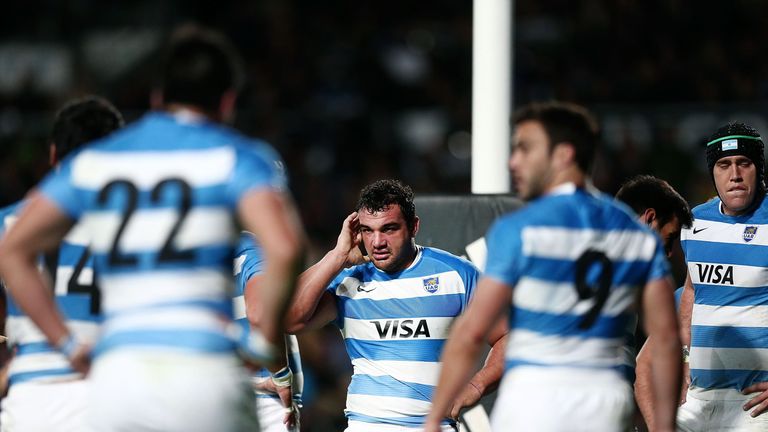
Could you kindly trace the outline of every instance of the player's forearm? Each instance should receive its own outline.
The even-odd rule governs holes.
[[[264,286],[260,289],[261,313],[259,324],[264,336],[278,348],[280,352],[284,351],[284,340],[285,326],[284,319],[296,286],[299,272],[302,264],[302,256],[298,249],[290,253],[275,257],[265,252],[266,260],[266,266],[264,274]]]
[[[651,365],[652,375],[652,384],[655,402],[653,406],[654,419],[652,422],[655,427],[674,429],[675,417],[678,404],[678,397],[681,379],[681,346],[675,329],[659,334],[653,334],[653,355]]]
[[[471,378],[470,383],[479,390],[482,396],[489,394],[497,388],[503,375],[504,369],[504,354],[506,342],[506,336],[496,341],[487,356],[483,367]]]
[[[482,345],[482,338],[472,338],[468,332],[464,331],[461,322],[457,322],[448,340],[441,356],[442,365],[437,388],[434,393],[430,413],[427,419],[427,423],[437,424],[445,418],[454,399],[459,393],[463,386],[469,382],[471,372],[474,366]]]
[[[690,346],[690,335],[692,319],[692,313],[694,301],[694,289],[690,280],[690,276],[686,280],[685,287],[681,296],[679,310],[680,334],[681,343],[686,346]]]
[[[639,409],[650,431],[654,430],[653,390],[651,382],[651,367],[650,363],[652,356],[651,352],[653,340],[652,338],[648,338],[637,356],[636,377],[634,386],[635,398]]]
[[[296,293],[287,311],[286,326],[289,333],[294,333],[303,330],[305,326],[314,316],[323,293],[329,284],[344,267],[346,260],[346,254],[331,250],[318,262],[301,274],[298,280]]]
[[[25,313],[40,329],[51,344],[55,345],[66,337],[69,333],[55,305],[51,294],[42,275],[35,266],[35,254],[25,254],[15,251],[4,250],[0,262],[0,277],[2,277],[9,292],[17,304]]]

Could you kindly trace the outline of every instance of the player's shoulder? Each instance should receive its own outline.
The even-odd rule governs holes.
[[[377,271],[372,263],[367,262],[342,269],[335,278],[338,283],[348,278],[356,279],[362,282],[367,282],[376,279],[379,272]]]
[[[707,201],[694,207],[692,210],[692,213],[695,219],[718,219],[721,215],[720,210],[720,206],[721,200],[716,196]]]
[[[450,269],[473,272],[477,272],[478,271],[474,264],[467,259],[444,250],[433,247],[421,247],[423,263],[428,265],[431,264],[438,268]]]

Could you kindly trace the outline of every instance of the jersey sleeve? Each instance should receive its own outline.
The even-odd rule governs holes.
[[[281,191],[287,189],[287,176],[284,164],[279,155],[266,145],[257,146],[256,144],[247,147],[243,146],[238,147],[233,175],[228,188],[229,195],[232,203],[236,204],[244,194],[253,190],[265,188],[270,188]]]
[[[466,307],[471,299],[473,297],[479,276],[479,270],[475,266],[468,262],[465,269],[463,272],[462,277],[465,288],[465,295],[463,308],[466,310]]]
[[[83,211],[83,206],[81,198],[72,180],[72,170],[74,159],[68,158],[50,172],[41,182],[38,187],[40,193],[52,202],[69,216],[75,220],[79,219]]]
[[[655,252],[650,264],[650,268],[648,277],[648,281],[651,281],[667,277],[671,275],[671,269],[664,250],[662,242],[657,239],[656,244]]]
[[[487,261],[484,276],[490,277],[506,284],[512,287],[516,284],[521,276],[522,264],[522,244],[519,229],[507,219],[500,219],[493,224],[486,235],[486,240],[488,247]]]
[[[351,274],[349,269],[345,269],[340,272],[329,284],[325,290],[335,297],[337,296],[336,291],[338,287],[343,281],[347,277]]]
[[[263,272],[264,259],[261,247],[257,244],[253,234],[247,232],[243,232],[240,237],[237,249],[234,272],[237,284],[237,289],[240,294],[244,293],[246,285],[251,278]]]

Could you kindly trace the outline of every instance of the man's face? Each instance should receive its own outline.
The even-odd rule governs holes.
[[[371,262],[378,268],[389,273],[395,272],[405,269],[415,259],[415,246],[413,240],[418,229],[418,217],[415,222],[413,230],[409,230],[399,205],[393,204],[378,212],[370,212],[365,209],[359,209],[358,216],[362,240]]]
[[[551,155],[548,135],[539,121],[527,120],[516,125],[513,141],[513,148],[510,160],[510,167],[515,188],[520,198],[526,200],[531,200],[541,195],[546,191],[552,177]]]
[[[752,161],[745,156],[739,155],[720,158],[715,164],[713,168],[713,175],[715,184],[718,194],[722,200],[724,213],[730,215],[739,215],[752,204],[755,197],[757,173],[756,168]]]
[[[667,257],[671,257],[675,241],[679,238],[681,228],[680,223],[677,217],[673,216],[670,221],[659,227],[658,218],[652,222],[650,227],[657,232],[663,241],[665,252]]]

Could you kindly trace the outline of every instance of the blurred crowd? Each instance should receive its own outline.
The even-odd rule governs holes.
[[[248,78],[236,126],[246,133],[269,140],[285,158],[291,177],[291,187],[313,242],[312,260],[332,245],[344,216],[350,211],[360,187],[378,178],[397,177],[410,184],[418,195],[470,193],[472,1],[458,1],[248,0],[120,1],[115,5],[92,0],[42,0],[4,4],[0,24],[0,206],[21,198],[46,170],[46,140],[55,109],[71,97],[92,93],[108,97],[131,121],[144,111],[161,40],[176,24],[193,21],[217,28],[229,35],[246,58]],[[553,98],[584,103],[600,116],[606,145],[595,168],[595,185],[611,194],[631,175],[647,172],[666,179],[694,205],[704,200],[711,189],[701,146],[703,136],[726,119],[738,118],[768,132],[761,104],[768,96],[768,64],[760,43],[768,37],[768,29],[761,20],[768,12],[768,3],[752,0],[686,2],[679,0],[597,0],[577,2],[566,0],[517,0],[514,6],[514,104]],[[301,338],[308,378],[306,425],[340,422],[349,365],[334,330]],[[312,364],[326,364],[332,358],[333,368],[313,369]]]

